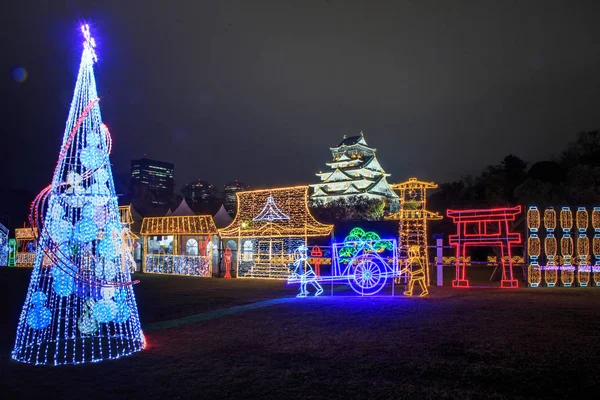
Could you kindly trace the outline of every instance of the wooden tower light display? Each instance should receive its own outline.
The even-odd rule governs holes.
[[[439,186],[432,182],[426,182],[420,181],[416,178],[410,178],[408,181],[401,183],[391,185],[391,188],[399,191],[400,203],[399,211],[391,215],[387,219],[399,220],[399,253],[401,260],[407,259],[409,249],[414,246],[418,246],[420,254],[422,258],[422,264],[426,266],[425,270],[427,286],[430,284],[430,278],[428,256],[428,245],[427,222],[431,220],[441,220],[442,216],[434,212],[428,211],[426,207],[426,193],[428,189],[434,189]]]

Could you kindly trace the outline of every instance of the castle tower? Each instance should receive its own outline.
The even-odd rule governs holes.
[[[311,200],[317,200],[326,203],[339,199],[355,196],[371,199],[382,199],[388,204],[391,211],[398,211],[398,196],[390,189],[387,179],[390,175],[383,169],[376,156],[376,149],[368,145],[362,131],[358,136],[347,137],[345,136],[338,146],[331,147],[332,161],[327,163],[328,170],[316,174],[322,181],[318,183],[310,185],[312,189]]]

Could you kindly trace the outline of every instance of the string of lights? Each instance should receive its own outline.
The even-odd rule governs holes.
[[[213,269],[213,254],[218,245],[217,236],[218,232],[211,215],[194,215],[192,216],[179,216],[149,217],[143,219],[140,233],[142,237],[145,255],[142,268],[145,273],[150,273],[184,275],[202,277],[212,277]]]
[[[97,58],[88,25],[83,25],[82,30],[85,41],[79,72],[57,164],[51,184],[38,195],[32,204],[30,217],[31,235],[37,237],[34,265],[29,287],[19,321],[12,358],[25,363],[58,365],[87,363],[122,357],[143,349],[145,341],[140,325],[129,268],[127,264],[129,248],[123,241],[122,228],[109,158],[111,146],[110,134],[102,122],[92,64]]]
[[[542,278],[542,271],[539,262],[539,257],[541,253],[541,242],[538,234],[541,222],[540,213],[536,206],[529,206],[526,217],[527,221],[527,227],[529,235],[527,242],[527,249],[530,262],[528,268],[528,282],[531,287],[537,287],[540,285]]]
[[[416,178],[410,178],[408,181],[391,185],[391,188],[399,191],[400,205],[399,211],[386,218],[399,221],[399,248],[401,260],[408,260],[409,256],[409,250],[415,246],[419,248],[418,252],[423,259],[425,278],[428,286],[430,282],[428,246],[427,222],[433,220],[441,220],[443,216],[427,210],[426,200],[427,198],[427,190],[436,188],[439,186],[433,182],[426,182],[420,181]],[[412,264],[407,264],[408,268],[412,268]]]
[[[449,236],[449,243],[456,248],[456,260],[465,259],[467,247],[478,246],[496,246],[500,248],[500,258],[502,270],[501,288],[518,288],[518,280],[514,279],[511,247],[522,243],[521,234],[510,230],[509,221],[513,221],[522,210],[521,205],[510,208],[476,209],[460,210],[447,209],[447,215],[456,225],[457,233]],[[466,267],[464,263],[456,262],[456,277],[452,282],[452,287],[470,287],[469,281],[466,277]],[[505,253],[508,263],[505,262]]]
[[[237,277],[242,278],[287,279],[291,272],[290,265],[294,263],[294,251],[302,246],[308,246],[308,239],[315,237],[325,237],[331,234],[333,226],[320,223],[311,215],[308,206],[308,186],[302,186],[237,192],[237,211],[236,216],[230,225],[218,231],[226,244],[231,239],[238,248],[236,264]]]
[[[544,210],[543,225],[543,230],[533,222],[539,217],[533,215],[538,207],[533,206],[529,207],[531,218],[528,212],[528,246],[527,253],[529,261],[529,268],[528,281],[531,287],[536,287],[543,284],[539,274],[532,272],[532,265],[543,272],[543,283],[549,287],[561,286],[568,287],[576,285],[583,287],[590,286],[591,282],[598,287],[600,279],[600,207],[594,207],[591,211],[583,207],[578,207],[574,210],[569,207],[561,207],[558,214],[554,207],[548,207]],[[590,242],[588,233],[590,226],[590,220],[595,233]],[[545,258],[545,264],[542,263],[541,253],[542,247]],[[592,255],[595,260],[592,265]]]

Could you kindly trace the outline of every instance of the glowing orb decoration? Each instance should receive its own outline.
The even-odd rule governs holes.
[[[75,283],[74,278],[68,275],[67,273],[60,269],[55,267],[56,268],[52,268],[52,278],[53,276],[52,286],[55,293],[60,296],[70,296],[74,291],[75,287]]]
[[[27,320],[27,324],[32,328],[36,330],[40,330],[46,328],[50,324],[51,320],[51,313],[49,309],[45,305],[47,300],[47,296],[42,292],[35,292],[31,297],[30,302],[31,306],[31,310]]]
[[[81,152],[81,162],[83,166],[89,169],[95,169],[100,167],[103,163],[103,154],[100,149],[94,146],[86,146]]]
[[[11,68],[10,74],[13,81],[20,83],[22,83],[26,81],[28,76],[27,70],[22,67],[19,66]]]
[[[106,323],[110,322],[114,320],[116,316],[118,311],[116,303],[112,300],[108,299],[102,299],[95,303],[93,309],[93,314],[97,321],[101,323]]]
[[[109,201],[110,197],[110,192],[106,184],[93,184],[86,190],[86,194],[91,197],[90,198],[93,205],[99,207],[103,206]]]
[[[73,232],[73,227],[70,222],[62,218],[52,221],[53,223],[48,229],[48,233],[54,242],[59,243],[70,240]]]
[[[75,226],[74,233],[74,239],[84,243],[88,243],[94,240],[98,237],[98,230],[97,226],[91,218],[84,218],[77,222]]]

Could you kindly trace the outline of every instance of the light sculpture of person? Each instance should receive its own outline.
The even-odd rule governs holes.
[[[407,263],[408,267],[403,270],[410,274],[410,278],[407,289],[403,294],[407,296],[412,296],[415,284],[418,283],[421,288],[421,292],[419,297],[423,297],[429,294],[426,283],[426,277],[419,246],[411,246],[408,251],[408,256]]]
[[[300,289],[297,297],[305,297],[308,295],[307,284],[311,283],[316,290],[314,296],[319,296],[323,291],[323,289],[317,281],[317,276],[308,261],[307,253],[308,249],[306,245],[300,245],[294,252],[294,269],[292,273],[288,278],[288,282],[296,281],[300,281]]]

